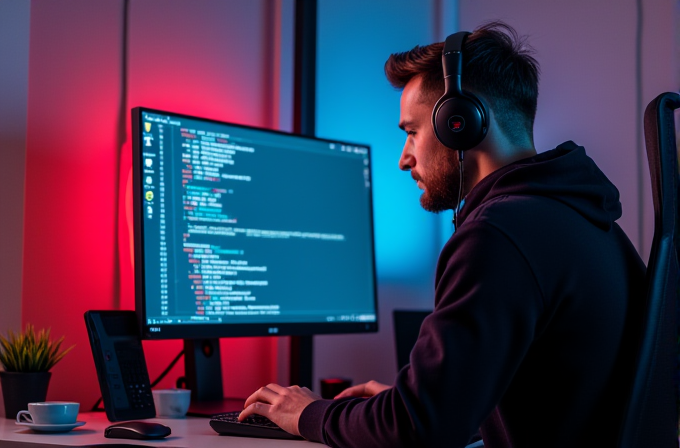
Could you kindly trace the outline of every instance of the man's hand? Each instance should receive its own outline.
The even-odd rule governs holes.
[[[390,388],[390,386],[383,384],[377,382],[372,380],[372,381],[347,388],[335,397],[335,399],[343,398],[348,397],[371,397],[385,390]]]
[[[299,436],[298,424],[300,416],[305,407],[312,402],[322,398],[315,394],[305,387],[301,388],[298,386],[284,387],[273,383],[261,388],[250,396],[245,402],[244,409],[239,416],[239,421],[243,421],[247,417],[252,414],[258,414],[268,418],[289,433]]]

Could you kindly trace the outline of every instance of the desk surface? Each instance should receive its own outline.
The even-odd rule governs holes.
[[[171,419],[157,418],[147,420],[161,423],[171,428],[172,434],[165,439],[147,441],[124,439],[109,439],[104,437],[104,429],[112,423],[107,420],[106,415],[102,413],[80,413],[77,419],[88,423],[67,433],[47,434],[34,432],[26,427],[15,425],[15,421],[11,419],[0,418],[0,447],[5,448],[15,448],[62,446],[80,447],[128,444],[138,446],[149,446],[171,448],[183,447],[220,448],[234,447],[253,448],[295,448],[321,446],[317,444],[311,446],[309,441],[294,441],[220,436],[210,427],[208,418],[190,417],[179,419]]]

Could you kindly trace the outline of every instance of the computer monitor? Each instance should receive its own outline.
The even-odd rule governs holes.
[[[195,341],[244,336],[305,335],[377,331],[377,309],[372,211],[371,149],[367,145],[308,137],[145,108],[132,109],[133,150],[134,238],[136,310],[142,335],[144,339],[185,339],[193,353],[184,353],[187,360],[201,365],[188,367],[187,377],[211,371],[212,378],[205,379],[213,393],[215,380],[221,385],[219,366],[205,367],[199,358],[215,348],[193,345]]]

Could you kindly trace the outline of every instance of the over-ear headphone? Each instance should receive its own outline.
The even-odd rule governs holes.
[[[461,86],[462,64],[462,49],[469,32],[458,32],[447,37],[442,54],[442,59],[445,88],[444,94],[435,104],[432,115],[432,121],[435,134],[438,140],[444,145],[457,151],[465,151],[478,145],[484,138],[487,132],[488,126],[486,109],[482,103],[475,95],[468,92],[463,92]]]

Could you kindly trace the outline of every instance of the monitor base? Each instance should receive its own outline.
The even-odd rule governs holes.
[[[246,399],[240,398],[225,398],[222,400],[206,401],[196,402],[192,401],[187,414],[188,416],[209,417],[216,414],[243,410],[242,409]]]

